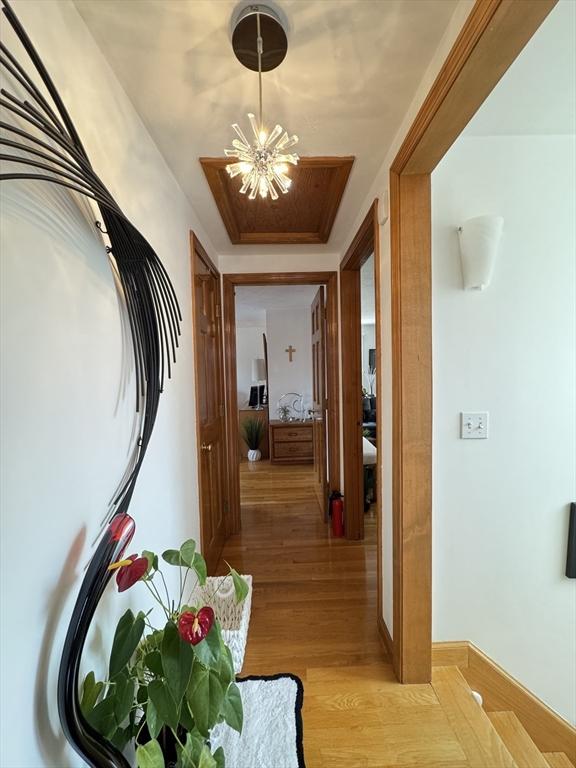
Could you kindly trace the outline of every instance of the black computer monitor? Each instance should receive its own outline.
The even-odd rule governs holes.
[[[373,373],[376,369],[376,349],[369,349],[368,360],[369,371]]]
[[[256,386],[251,386],[250,392],[249,403],[249,407],[254,408],[265,403],[265,385],[260,385]]]

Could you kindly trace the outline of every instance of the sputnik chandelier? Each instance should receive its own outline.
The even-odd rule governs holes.
[[[259,82],[259,108],[258,121],[253,113],[247,115],[255,138],[251,144],[237,123],[231,125],[238,137],[232,140],[233,149],[225,149],[225,155],[230,158],[236,158],[237,162],[227,164],[226,169],[231,178],[241,175],[243,181],[239,193],[248,194],[249,200],[254,200],[258,194],[263,198],[279,199],[278,190],[286,195],[291,185],[291,180],[287,174],[289,165],[297,165],[299,158],[297,154],[285,152],[299,141],[296,135],[290,136],[278,123],[269,134],[264,127],[262,103],[262,71],[269,71],[279,65],[286,55],[287,47],[286,34],[278,16],[272,9],[262,5],[250,5],[241,13],[234,27],[232,42],[235,54],[242,64],[253,71],[257,69]],[[264,27],[270,46],[264,54],[263,35]],[[253,45],[255,31],[256,46]]]

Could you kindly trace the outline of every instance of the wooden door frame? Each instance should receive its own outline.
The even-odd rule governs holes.
[[[375,199],[340,263],[340,313],[342,348],[346,350],[346,359],[342,369],[342,433],[347,436],[358,433],[360,440],[343,440],[344,487],[347,537],[353,539],[364,539],[363,451],[359,428],[362,422],[362,403],[360,394],[362,385],[361,360],[361,322],[360,269],[373,253],[374,255],[375,312],[376,342],[377,354],[381,352],[380,339],[381,312],[380,307],[380,275],[378,203]],[[380,498],[381,482],[377,482],[377,530],[379,531]],[[377,450],[377,479],[381,477],[381,451]],[[377,420],[377,445],[381,446],[380,424],[381,420]],[[376,392],[377,404],[380,391],[380,377],[376,376]]]
[[[227,448],[231,533],[239,532],[241,525],[240,503],[239,454],[236,349],[235,293],[236,286],[286,285],[326,285],[326,324],[327,332],[326,363],[328,374],[328,415],[329,437],[328,443],[329,491],[340,489],[340,419],[338,323],[338,274],[335,270],[323,272],[247,273],[236,274],[226,272],[222,277],[225,382]]]
[[[402,683],[425,683],[431,680],[432,605],[431,582],[432,560],[432,379],[431,174],[511,64],[554,6],[557,0],[477,0],[391,165],[389,182],[392,325],[393,443],[393,628],[391,646],[394,670]],[[386,626],[382,624],[381,633],[391,642]]]
[[[219,286],[221,279],[221,274],[204,248],[194,231],[189,230],[190,258],[192,327],[194,370],[195,403],[199,404],[199,389],[197,372],[200,366],[199,351],[196,342],[197,327],[196,314],[196,303],[195,280],[196,276],[195,261],[195,253],[197,252],[216,278]],[[208,548],[206,538],[206,526],[201,503],[203,479],[201,469],[201,440],[200,419],[196,417],[195,421],[199,502],[200,546],[202,552],[206,553]],[[223,492],[225,526],[226,536],[231,526],[230,519],[230,502],[229,491],[230,485],[228,468],[225,461],[223,470],[225,474]],[[223,351],[221,348],[221,361],[225,397],[225,372]],[[217,306],[217,312],[221,318],[221,310]],[[219,292],[220,304],[221,308],[221,297]]]

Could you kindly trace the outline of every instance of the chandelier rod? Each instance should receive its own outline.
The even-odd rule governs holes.
[[[259,122],[260,132],[264,131],[263,130],[262,89],[262,64],[263,40],[261,35],[260,14],[259,12],[256,13],[257,27],[257,45],[258,65],[259,87]]]

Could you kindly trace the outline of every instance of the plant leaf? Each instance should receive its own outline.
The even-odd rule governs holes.
[[[160,745],[156,739],[153,739],[146,744],[138,746],[136,750],[136,759],[138,768],[165,768],[164,757]]]
[[[198,768],[216,768],[216,762],[211,752],[209,747],[205,744],[203,747],[198,764]]]
[[[158,558],[156,554],[145,549],[142,553],[142,557],[146,558],[148,562],[148,567],[144,577],[147,577],[152,569],[156,570],[158,565]]]
[[[132,729],[130,725],[125,728],[118,728],[110,741],[122,752],[126,745],[131,739],[132,737]]]
[[[222,713],[227,724],[239,733],[241,733],[243,724],[243,710],[242,701],[239,688],[235,683],[231,683],[226,694],[222,707]]]
[[[192,716],[190,710],[188,702],[185,697],[181,704],[180,717],[179,715],[180,725],[187,731],[191,731],[194,727],[194,721]]]
[[[225,768],[225,756],[224,751],[222,747],[218,747],[218,748],[213,754],[216,764],[217,768]]]
[[[193,647],[193,652],[199,662],[207,667],[215,668],[219,668],[221,653],[220,632],[216,621],[214,623],[205,639]]]
[[[225,644],[222,638],[220,636],[220,649],[221,653],[220,658],[220,665],[219,669],[220,673],[220,679],[224,689],[226,691],[230,683],[234,681],[235,677],[233,662],[233,660],[230,649]]]
[[[136,649],[143,633],[145,627],[144,614],[141,613],[135,618],[130,608],[119,620],[114,637],[110,658],[109,667],[110,679],[114,678],[126,665],[130,660]]]
[[[245,579],[242,578],[234,568],[230,568],[230,574],[233,580],[236,598],[237,603],[244,601],[248,594],[249,590],[249,586]]]
[[[123,673],[118,675],[114,683],[115,687],[114,695],[115,701],[115,711],[116,723],[119,729],[129,715],[134,702],[135,688],[135,681],[129,677],[127,673]]]
[[[182,564],[182,560],[181,555],[179,550],[168,549],[162,553],[162,557],[164,561],[171,565],[179,566]]]
[[[107,739],[111,739],[117,727],[115,715],[115,705],[116,701],[114,695],[109,695],[97,704],[87,715],[87,720],[91,726]]]
[[[157,738],[164,724],[164,723],[151,699],[149,699],[146,708],[146,722],[149,734],[153,739]]]
[[[87,674],[82,687],[81,709],[85,717],[89,711],[93,709],[96,704],[103,687],[104,683],[95,681],[95,676],[93,670]]]
[[[205,585],[207,577],[207,568],[206,563],[204,559],[200,553],[196,552],[193,559],[192,566],[197,575],[198,581],[201,586]]]
[[[180,550],[181,559],[187,566],[192,567],[193,563],[194,556],[196,548],[196,543],[193,539],[189,539],[181,545]]]
[[[189,683],[194,655],[194,651],[191,645],[182,641],[175,624],[170,621],[165,625],[161,651],[162,667],[174,701],[179,706]]]
[[[153,680],[148,685],[148,691],[149,701],[152,701],[160,718],[174,730],[176,730],[178,725],[178,709],[174,700],[171,695],[166,683],[160,680]]]
[[[204,746],[204,740],[199,734],[187,732],[186,737],[186,741],[183,748],[181,749],[177,764],[177,768],[197,768],[198,763]]]
[[[210,729],[216,724],[224,696],[224,692],[217,674],[212,670],[208,669],[200,664],[194,663],[190,683],[187,693],[188,702],[197,727],[201,734],[208,736]]]
[[[161,677],[164,673],[162,662],[161,652],[156,650],[149,653],[144,657],[144,664],[151,672],[157,676]]]

